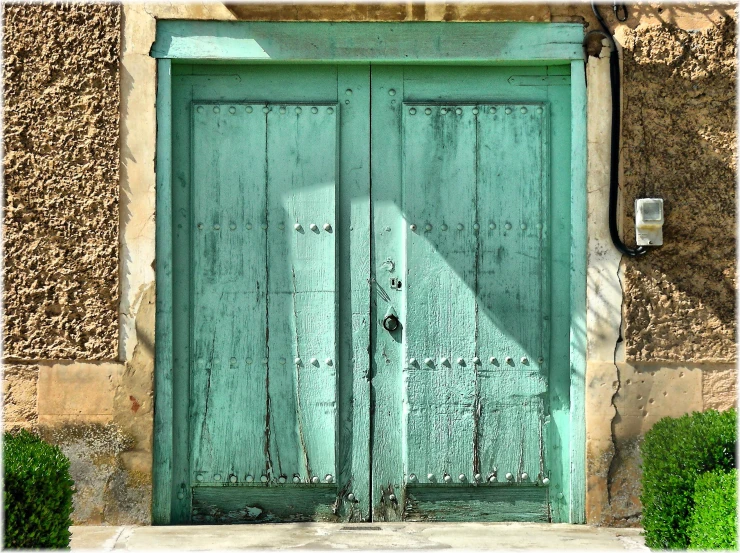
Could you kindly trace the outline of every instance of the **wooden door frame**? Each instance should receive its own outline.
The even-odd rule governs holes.
[[[172,92],[171,67],[173,63],[299,63],[429,65],[569,65],[571,109],[570,262],[570,359],[569,408],[567,417],[555,421],[562,443],[563,486],[557,494],[558,507],[553,513],[553,522],[584,523],[586,475],[585,448],[586,290],[587,215],[586,204],[586,91],[582,25],[567,23],[480,23],[406,22],[402,23],[328,22],[250,22],[159,20],[150,56],[157,58],[156,131],[156,306],[154,443],[152,519],[154,524],[169,524],[177,487],[173,473],[173,429],[175,392],[173,388],[173,336],[172,127]]]

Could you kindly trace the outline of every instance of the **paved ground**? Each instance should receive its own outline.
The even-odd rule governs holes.
[[[414,549],[418,549],[537,550],[623,550],[627,549],[649,551],[640,535],[641,529],[634,528],[624,529],[558,524],[514,523],[401,523],[355,524],[296,523],[222,526],[178,526],[162,527],[140,526],[76,526],[72,528],[72,550],[152,550],[163,549],[188,551],[247,549],[274,549],[295,548],[315,550],[336,549]]]

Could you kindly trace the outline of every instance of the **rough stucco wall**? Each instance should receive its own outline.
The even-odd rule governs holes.
[[[119,142],[121,6],[113,4],[4,4],[4,170],[5,186],[4,227],[5,238],[4,341],[5,358],[27,361],[4,365],[4,429],[28,427],[59,446],[70,459],[75,488],[73,521],[78,524],[146,524],[150,522],[153,371],[154,285],[141,288],[136,308],[129,313],[134,323],[134,354],[127,364],[99,362],[117,359],[119,338]]]
[[[4,6],[4,163],[5,195],[4,216],[5,286],[4,290],[3,343],[5,358],[28,359],[114,359],[118,351],[118,270],[119,102],[120,6],[109,4],[32,4]]]
[[[623,199],[625,207],[625,234],[629,243],[634,243],[634,197],[662,197],[665,201],[664,245],[639,258],[625,261],[624,294],[624,325],[627,359],[635,362],[658,361],[691,362],[714,361],[731,362],[736,360],[735,331],[736,239],[735,235],[736,135],[735,105],[736,95],[736,21],[728,17],[719,25],[695,33],[669,25],[642,26],[624,33],[623,135]]]

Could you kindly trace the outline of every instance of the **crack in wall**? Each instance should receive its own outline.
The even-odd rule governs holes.
[[[616,460],[618,456],[618,447],[616,437],[616,426],[618,422],[619,412],[615,400],[619,394],[621,387],[621,376],[617,358],[619,347],[623,340],[622,330],[624,317],[623,310],[623,301],[622,306],[619,311],[620,316],[619,321],[617,339],[614,346],[613,361],[616,373],[616,387],[611,398],[611,405],[614,409],[614,414],[610,422],[610,434],[613,450],[612,456],[610,460],[607,475],[606,489],[607,495],[607,504],[611,507],[612,497],[612,485],[616,468]],[[623,298],[623,283],[620,274],[622,265],[621,259],[617,266],[616,276],[619,283],[620,294]]]

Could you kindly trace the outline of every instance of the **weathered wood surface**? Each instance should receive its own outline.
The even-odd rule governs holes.
[[[388,23],[262,22],[228,22],[159,20],[157,24],[157,38],[149,54],[157,58],[212,60],[290,61],[328,61],[332,63],[381,61],[385,63],[515,63],[524,64],[565,63],[569,60],[582,60],[583,25],[568,23],[452,23],[436,22]]]
[[[327,485],[307,486],[226,486],[222,487],[198,486],[193,488],[193,522],[199,524],[231,524],[285,522],[325,522],[358,521],[355,512],[341,518],[337,514],[342,498],[338,498],[336,487]]]
[[[371,458],[372,488],[371,505],[373,521],[398,521],[402,519],[403,505],[399,500],[403,487],[403,461],[405,444],[401,438],[402,427],[403,387],[400,370],[403,362],[402,338],[405,328],[402,321],[400,329],[391,333],[382,328],[382,320],[388,314],[396,314],[401,321],[405,320],[403,296],[405,292],[405,270],[403,266],[403,237],[406,231],[403,222],[401,192],[402,168],[400,154],[402,150],[401,133],[401,106],[404,96],[403,68],[373,66],[371,77],[371,153],[371,197],[373,224],[371,259],[371,347],[372,387]],[[401,278],[402,290],[391,289],[390,278]]]
[[[156,303],[156,349],[157,369],[155,373],[155,406],[154,413],[157,438],[154,442],[153,463],[152,518],[153,524],[165,524],[170,521],[173,483],[173,431],[171,420],[173,405],[173,347],[172,343],[173,321],[172,305],[173,283],[173,263],[172,226],[173,222],[172,193],[172,143],[171,60],[159,60],[157,64],[158,79],[157,96],[157,176],[156,203],[157,210],[156,227],[156,257],[159,261],[156,267],[157,296]]]
[[[432,522],[437,521],[454,521],[467,522],[471,521],[490,522],[512,521],[517,522],[549,522],[549,513],[546,488],[535,486],[518,487],[514,485],[503,485],[474,487],[454,485],[440,487],[412,486],[406,488],[404,519],[408,521]]]
[[[267,308],[266,232],[260,228],[265,218],[266,156],[250,156],[250,163],[239,163],[245,152],[264,151],[266,140],[265,117],[259,104],[256,113],[247,113],[246,108],[254,110],[254,106],[211,104],[193,104],[192,257],[192,347],[191,432],[192,470],[205,481],[228,480],[233,473],[241,481],[249,474],[261,476],[264,471],[269,428],[266,424],[269,374],[263,359],[267,354],[265,335]]]
[[[192,169],[190,162],[190,155],[192,136],[192,100],[193,90],[192,86],[182,86],[173,66],[172,101],[172,194],[173,292],[172,296],[173,330],[172,346],[173,350],[173,391],[174,399],[172,413],[173,445],[172,455],[173,475],[172,509],[170,523],[183,523],[190,520],[192,495],[190,488],[192,477],[190,466],[190,396],[191,376],[190,372],[191,346],[190,318],[192,306],[190,273],[191,274],[191,185]]]
[[[334,235],[337,156],[337,105],[219,104],[193,104],[193,345],[192,432],[194,472],[204,481],[268,477],[270,481],[297,477],[304,483],[317,476],[322,480],[336,478],[335,461],[336,433],[336,295]]]
[[[191,499],[221,492],[223,483],[267,476],[270,490],[305,510],[304,516],[269,506],[271,520],[317,520],[327,512],[291,498],[292,478],[332,475],[332,515],[342,520],[401,520],[409,515],[403,492],[410,473],[417,474],[415,515],[455,519],[456,498],[426,483],[428,473],[487,477],[495,465],[499,482],[510,471],[515,481],[526,471],[529,482],[549,475],[551,486],[540,504],[527,498],[529,483],[510,485],[536,520],[549,509],[555,522],[577,517],[570,503],[572,480],[580,478],[570,453],[570,424],[581,424],[570,412],[570,343],[570,282],[571,240],[549,241],[550,231],[566,237],[582,203],[571,212],[570,90],[555,80],[552,86],[522,86],[510,77],[567,76],[560,68],[374,67],[371,92],[368,66],[177,66],[173,92],[173,352],[174,423],[170,522],[188,522]],[[203,504],[213,520],[251,519],[243,503],[221,507],[217,500]],[[449,487],[470,495],[482,518],[498,512],[478,485]],[[398,315],[403,328],[391,334],[380,323],[389,311]],[[390,278],[401,280],[400,290],[390,287]]]
[[[303,483],[317,476],[322,483],[330,475],[337,516],[346,521],[368,519],[369,485],[368,267],[369,263],[369,67],[236,67],[175,67],[174,195],[175,285],[175,370],[179,383],[174,429],[180,454],[172,460],[184,473],[172,482],[173,523],[191,520],[191,486],[219,488],[232,480],[259,482],[263,475],[285,495],[296,477]],[[354,329],[338,342],[337,327]],[[345,399],[340,406],[336,394],[340,385]],[[335,501],[352,493],[357,500]],[[338,182],[344,187],[341,197],[335,191]]]
[[[569,149],[555,146],[559,159],[550,159],[551,109],[562,126],[563,106],[550,104],[551,86],[520,86],[511,79],[512,71],[500,68],[468,68],[374,67],[373,72],[373,129],[381,129],[373,138],[374,287],[373,348],[376,371],[373,381],[376,403],[373,438],[373,503],[376,520],[396,520],[404,516],[397,498],[406,481],[426,485],[448,479],[469,484],[478,473],[482,480],[493,474],[503,482],[508,472],[517,485],[554,478],[545,453],[550,441],[550,367],[568,378],[566,366],[550,360],[550,332],[551,308],[567,318],[568,278],[558,283],[551,299],[550,208],[550,179],[553,166],[568,167]],[[559,204],[555,217],[568,219],[569,176],[558,169]],[[399,314],[403,332],[387,333],[379,324],[389,309]],[[403,283],[402,292],[388,288],[391,266]],[[547,69],[516,68],[516,75],[547,76]],[[404,464],[397,466],[399,450]],[[401,382],[400,403],[396,387]]]
[[[370,520],[370,350],[370,289],[368,285],[370,270],[370,117],[370,67],[366,66],[343,66],[338,69],[337,90],[341,115],[339,169],[341,177],[338,199],[337,257],[339,302],[338,310],[339,326],[339,355],[341,362],[339,373],[339,441],[338,484],[341,489],[355,496],[357,503],[344,502],[340,506],[340,514],[346,519]]]
[[[546,112],[543,104],[452,104],[404,104],[404,214],[409,231],[406,236],[406,370],[403,378],[407,386],[406,435],[408,456],[406,470],[426,480],[427,473],[472,481],[475,474],[510,474],[518,483],[526,473],[531,480],[544,478],[543,432],[548,374],[545,356],[549,299],[546,276],[549,270],[544,223],[548,220],[546,138]]]
[[[545,425],[548,446],[545,450],[546,465],[550,471],[550,492],[551,515],[553,522],[569,522],[569,498],[570,478],[580,476],[570,473],[570,291],[572,286],[579,286],[577,282],[571,283],[570,266],[570,242],[564,238],[570,235],[572,194],[579,193],[571,187],[571,96],[569,87],[554,86],[547,89],[550,118],[550,163],[551,179],[550,208],[551,304],[550,380],[549,385],[549,415]],[[564,66],[548,67],[548,74],[569,74],[570,68]],[[585,479],[585,473],[579,477]]]

